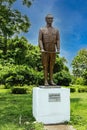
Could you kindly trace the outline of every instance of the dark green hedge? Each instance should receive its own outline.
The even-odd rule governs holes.
[[[28,88],[22,87],[14,87],[11,89],[11,93],[14,94],[27,94]]]
[[[87,92],[87,87],[83,88],[79,88],[78,91],[79,93],[83,92]]]

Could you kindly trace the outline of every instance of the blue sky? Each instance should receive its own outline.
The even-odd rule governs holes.
[[[33,4],[32,5],[29,9],[20,5],[20,1],[22,0],[18,0],[18,1],[19,2],[15,3],[15,7],[22,11],[22,13],[28,15],[31,23],[31,26],[28,33],[27,34],[23,33],[21,34],[24,36],[29,40],[29,42],[35,45],[38,45],[38,33],[40,28],[46,24],[45,21],[45,16],[50,13],[54,16],[54,21],[53,26],[58,29],[59,29],[60,35],[60,46],[61,44],[60,51],[60,56],[62,56],[66,58],[68,62],[68,66],[70,67],[71,62],[74,57],[80,49],[85,48],[87,48],[87,0],[34,0]]]

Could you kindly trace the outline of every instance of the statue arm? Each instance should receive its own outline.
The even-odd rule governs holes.
[[[57,52],[60,53],[60,35],[58,29],[57,32],[57,40],[56,44]]]
[[[43,33],[42,35],[42,31],[41,28],[39,32],[39,36],[38,40],[39,46],[42,52],[43,51],[44,51],[43,43],[42,39]]]

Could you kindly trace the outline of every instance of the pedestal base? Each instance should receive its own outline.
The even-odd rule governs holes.
[[[33,116],[35,117],[36,121],[41,122],[45,124],[51,124],[62,123],[70,120],[70,89],[66,88],[45,88],[47,89],[43,88],[36,87],[34,88],[33,89]]]

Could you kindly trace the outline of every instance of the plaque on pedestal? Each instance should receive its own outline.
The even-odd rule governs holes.
[[[62,123],[70,120],[70,89],[68,88],[55,88],[57,87],[53,88],[52,87],[48,88],[42,88],[37,87],[33,88],[33,116],[35,117],[36,121],[41,122],[45,124],[53,124]]]

